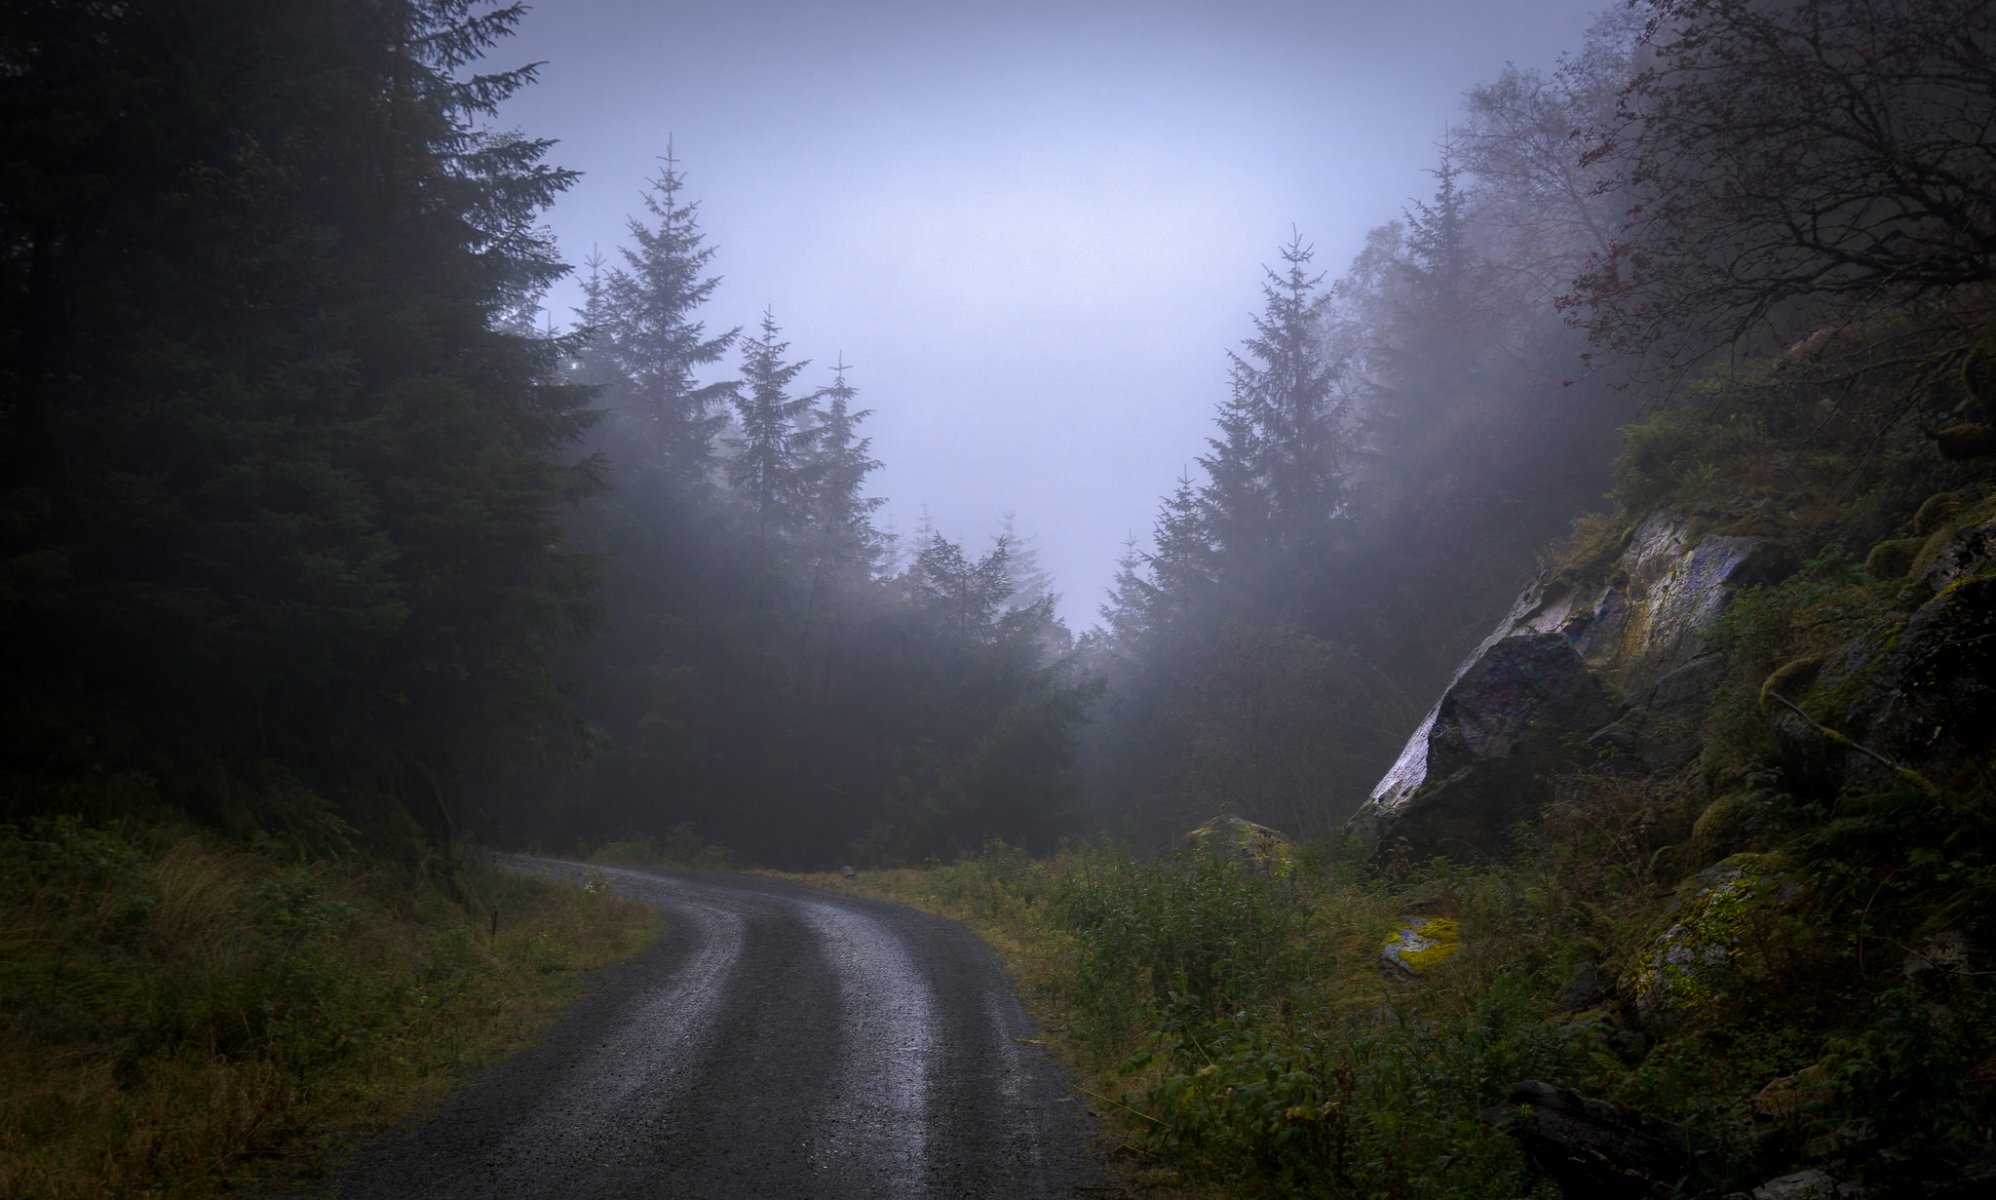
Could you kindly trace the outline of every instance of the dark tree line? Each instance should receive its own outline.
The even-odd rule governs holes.
[[[923,531],[904,570],[891,564],[889,540],[872,526],[879,499],[866,494],[873,460],[856,389],[842,357],[822,385],[810,387],[812,364],[793,355],[773,311],[746,337],[738,327],[710,334],[702,317],[720,283],[677,162],[669,152],[615,267],[598,260],[585,286],[582,345],[569,371],[594,387],[604,418],[589,442],[606,465],[609,487],[577,512],[569,544],[601,564],[606,578],[605,628],[564,662],[579,713],[601,745],[577,770],[536,776],[491,802],[492,817],[518,835],[594,838],[633,833],[661,839],[684,827],[758,861],[808,867],[846,861],[903,861],[973,849],[993,837],[1041,847],[1078,826],[1072,733],[1088,690],[1073,669],[1050,597],[1021,595],[1023,545],[1008,534],[981,558],[932,530]]]
[[[897,572],[874,525],[865,412],[843,364],[815,388],[768,313],[753,337],[702,323],[717,282],[670,152],[616,266],[593,262],[576,337],[534,330],[543,289],[566,271],[538,221],[572,176],[547,162],[551,143],[491,129],[499,104],[534,74],[482,65],[523,10],[467,0],[218,0],[61,4],[16,0],[0,9],[0,609],[8,687],[0,698],[5,820],[76,807],[108,813],[166,806],[223,826],[334,847],[362,838],[434,855],[466,823],[515,838],[594,838],[692,823],[752,858],[798,864],[942,854],[998,836],[1040,843],[1072,825],[1072,729],[1083,701],[1049,602],[1019,597],[1007,540],[980,559],[930,531]]]
[[[1105,825],[1161,840],[1221,806],[1304,833],[1333,829],[1385,766],[1434,693],[1575,513],[1599,502],[1618,425],[1716,352],[1773,347],[1910,303],[1960,327],[1952,372],[1986,331],[1996,223],[1994,16],[1974,0],[1637,0],[1610,10],[1554,71],[1510,69],[1468,93],[1460,124],[1442,133],[1432,185],[1334,278],[1299,235],[1280,248],[1201,459],[1125,557],[1099,631],[1072,647],[1027,543],[1007,528],[982,555],[925,526],[906,542],[878,530],[858,369],[794,356],[773,311],[750,328],[708,326],[720,282],[670,147],[614,262],[592,257],[573,337],[532,328],[543,289],[565,271],[538,220],[571,177],[548,161],[550,143],[490,128],[499,103],[533,75],[481,66],[521,11],[464,0],[185,0],[131,3],[8,1],[0,7],[0,614],[10,687],[0,699],[6,814],[166,804],[241,830],[440,845],[467,814],[489,834],[558,841],[692,828],[758,860],[797,865],[949,855],[995,836],[1035,846]],[[1934,418],[1961,390],[1937,385],[1900,414]]]
[[[560,346],[508,331],[506,314],[562,270],[535,221],[571,176],[546,162],[547,142],[479,131],[531,69],[474,74],[474,65],[520,13],[453,0],[332,4],[305,1],[45,4],[8,3],[0,71],[0,231],[0,426],[0,622],[8,651],[4,748],[11,807],[34,807],[91,787],[157,798],[238,827],[335,829],[340,820],[389,833],[413,818],[433,841],[448,830],[441,780],[503,743],[542,738],[549,648],[585,615],[585,571],[558,543],[562,508],[597,487],[597,471],[574,446],[590,419],[584,393],[556,379]]]

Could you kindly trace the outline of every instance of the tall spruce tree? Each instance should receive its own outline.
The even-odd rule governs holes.
[[[821,392],[814,412],[805,474],[809,499],[806,515],[814,571],[848,582],[870,578],[885,554],[884,538],[872,528],[872,514],[884,504],[884,499],[863,495],[868,476],[882,464],[870,456],[871,439],[858,434],[858,427],[872,411],[853,407],[858,392],[845,377],[850,367],[841,357],[834,367],[834,381]]]
[[[721,360],[740,334],[739,326],[709,338],[704,323],[693,316],[719,286],[720,277],[704,274],[714,253],[698,227],[698,202],[680,200],[684,181],[669,143],[662,167],[642,196],[651,224],[633,217],[626,226],[633,244],[620,250],[626,266],[609,272],[602,327],[608,354],[628,382],[625,394],[608,398],[625,416],[651,455],[647,467],[666,471],[685,487],[707,483],[712,468],[715,439],[727,423],[726,405],[737,387],[731,380],[699,384],[697,369]]]
[[[772,538],[782,538],[795,531],[802,521],[807,500],[804,467],[808,436],[799,425],[813,405],[813,395],[791,396],[788,388],[809,362],[785,360],[789,343],[779,340],[780,331],[771,310],[764,310],[759,337],[745,341],[741,366],[743,387],[733,396],[741,431],[741,443],[727,465],[728,476],[738,498],[747,506],[756,529],[758,545],[767,550]]]
[[[14,7],[0,81],[9,181],[0,212],[8,471],[0,489],[0,621],[10,644],[11,699],[46,729],[65,712],[103,752],[94,768],[142,772],[166,798],[230,824],[270,827],[311,820],[309,795],[336,798],[349,821],[373,829],[407,828],[398,806],[443,837],[448,778],[486,751],[543,692],[542,656],[580,599],[580,573],[554,547],[563,504],[592,486],[569,446],[587,419],[582,395],[552,382],[562,347],[499,326],[563,269],[537,230],[539,213],[573,176],[546,164],[547,142],[481,130],[533,70],[472,72],[524,10],[455,0],[389,0],[363,5],[277,0],[248,9],[228,0]],[[13,769],[58,770],[48,740],[6,743]]]
[[[1329,560],[1339,519],[1344,515],[1345,417],[1336,364],[1325,348],[1322,326],[1331,297],[1319,290],[1322,276],[1309,270],[1314,251],[1297,235],[1282,249],[1283,271],[1265,270],[1264,308],[1242,353],[1230,353],[1232,395],[1217,414],[1220,436],[1208,440],[1211,452],[1199,459],[1209,478],[1200,495],[1205,532],[1214,549],[1218,577],[1245,603],[1280,607],[1293,601],[1319,579]]]

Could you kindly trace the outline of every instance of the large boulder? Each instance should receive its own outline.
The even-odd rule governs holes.
[[[1547,574],[1533,584],[1471,655],[1348,827],[1372,851],[1390,843],[1415,856],[1486,857],[1503,846],[1507,828],[1537,812],[1552,776],[1606,754],[1664,770],[1695,757],[1722,667],[1704,639],[1712,624],[1741,586],[1777,580],[1793,569],[1792,557],[1765,539],[1715,534],[1696,537],[1689,517],[1659,512],[1632,530],[1615,562],[1600,572]]]
[[[1388,836],[1422,855],[1443,854],[1458,858],[1484,857],[1502,841],[1508,828],[1531,813],[1548,775],[1573,764],[1588,733],[1607,723],[1616,711],[1611,696],[1589,672],[1568,641],[1558,633],[1509,636],[1488,647],[1469,664],[1441,700],[1368,807],[1376,822],[1354,826],[1375,845]]]

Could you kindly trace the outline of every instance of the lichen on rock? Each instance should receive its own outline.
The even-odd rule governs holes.
[[[1451,916],[1416,917],[1405,918],[1381,949],[1381,961],[1392,973],[1405,977],[1418,976],[1437,968],[1463,947],[1459,922]]]
[[[1687,880],[1666,918],[1669,924],[1649,942],[1632,969],[1625,973],[1627,995],[1645,1031],[1662,1036],[1681,1030],[1716,1003],[1733,998],[1739,985],[1770,973],[1779,966],[1777,917],[1795,910],[1807,888],[1777,857],[1755,854],[1737,854]]]
[[[1581,573],[1549,572],[1527,589],[1496,629],[1474,651],[1347,828],[1370,852],[1391,845],[1412,857],[1486,858],[1504,848],[1509,827],[1536,814],[1550,794],[1552,778],[1591,761],[1619,757],[1656,771],[1680,765],[1698,754],[1699,733],[1718,686],[1723,661],[1705,642],[1710,628],[1738,588],[1780,578],[1794,568],[1791,554],[1761,538],[1697,533],[1690,517],[1662,511],[1630,530],[1619,558]]]
[[[1294,849],[1291,843],[1274,829],[1228,814],[1215,817],[1184,835],[1180,842],[1184,849],[1206,853],[1223,853],[1235,857],[1261,873],[1280,878],[1287,877],[1294,869]]]

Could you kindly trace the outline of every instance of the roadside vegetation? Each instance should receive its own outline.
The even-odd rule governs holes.
[[[1806,1166],[1863,1178],[1868,1195],[1983,1195],[1996,1128],[1996,979],[1982,950],[1996,916],[1996,789],[1986,760],[1990,642],[1989,566],[1962,551],[1996,515],[1991,457],[1950,451],[1943,417],[1970,394],[1996,351],[1985,324],[1914,312],[1841,333],[1830,347],[1712,376],[1684,406],[1626,429],[1612,513],[1586,518],[1542,565],[1598,579],[1646,513],[1686,512],[1705,530],[1770,538],[1805,564],[1781,583],[1743,591],[1712,633],[1727,668],[1696,759],[1677,770],[1645,771],[1605,761],[1550,780],[1538,815],[1480,865],[1373,861],[1334,841],[1261,857],[1189,839],[1161,856],[1114,844],[1076,845],[1044,859],[998,843],[961,862],[823,878],[971,922],[999,950],[1037,1007],[1051,1048],[1074,1066],[1140,1188],[1191,1196],[1505,1197],[1562,1195],[1555,1180],[1535,1174],[1499,1111],[1514,1084],[1535,1079],[1673,1122],[1688,1148],[1677,1195],[1728,1195]],[[1889,666],[1924,717],[1918,770],[1857,740],[1868,691]],[[1408,927],[1431,935],[1432,947],[1391,963],[1381,953]]]
[[[271,1177],[321,1172],[358,1136],[423,1113],[461,1076],[520,1046],[578,990],[583,972],[632,955],[660,931],[656,915],[599,887],[562,888],[469,860],[451,870],[409,870],[372,857],[308,858],[273,842],[244,846],[171,823],[91,824],[58,818],[0,828],[0,1193],[25,1200],[72,1200],[131,1195],[216,1196]]]
[[[1996,1047],[1996,987],[1964,970],[1907,967],[1919,930],[1982,916],[1996,873],[1979,850],[1970,862],[1932,853],[1937,830],[1902,808],[1892,842],[1827,848],[1819,837],[1798,861],[1822,898],[1805,911],[1719,913],[1742,949],[1711,979],[1685,1026],[1660,1039],[1628,1026],[1595,973],[1636,958],[1669,923],[1694,824],[1682,780],[1554,808],[1503,865],[1470,870],[1439,862],[1387,877],[1321,853],[1302,853],[1286,876],[1210,850],[1145,860],[1114,846],[1074,848],[1040,860],[999,844],[962,863],[818,880],[902,901],[970,923],[1000,952],[1042,1019],[1048,1048],[1074,1068],[1138,1194],[1181,1196],[1560,1197],[1496,1120],[1483,1119],[1518,1081],[1534,1079],[1627,1104],[1684,1126],[1696,1150],[1683,1195],[1720,1194],[1758,1182],[1762,1166],[1813,1142],[1816,1154],[1917,1147],[1939,1157],[1895,1159],[1903,1194],[1946,1195],[1963,1183],[1946,1156],[1989,1137],[1988,1067]],[[1458,949],[1410,970],[1384,962],[1381,952],[1404,925],[1448,923]],[[1852,887],[1884,861],[1926,866],[1878,886]],[[1759,842],[1788,840],[1768,826]]]
[[[1075,1068],[1092,1106],[1107,1120],[1136,1190],[1186,1196],[1298,1195],[1515,1197],[1534,1194],[1523,1157],[1502,1133],[1475,1120],[1516,1078],[1537,1077],[1578,1084],[1629,1071],[1618,1059],[1553,1022],[1550,1011],[1577,937],[1575,910],[1554,911],[1577,888],[1593,893],[1596,905],[1616,903],[1608,872],[1573,857],[1539,880],[1437,869],[1387,881],[1308,852],[1285,877],[1214,851],[1144,861],[1115,846],[1070,849],[1045,860],[995,845],[973,860],[922,870],[863,872],[843,884],[967,921],[998,949],[1036,1006],[1051,1050]],[[1463,933],[1463,950],[1417,976],[1383,966],[1380,954],[1409,910],[1452,915]]]

